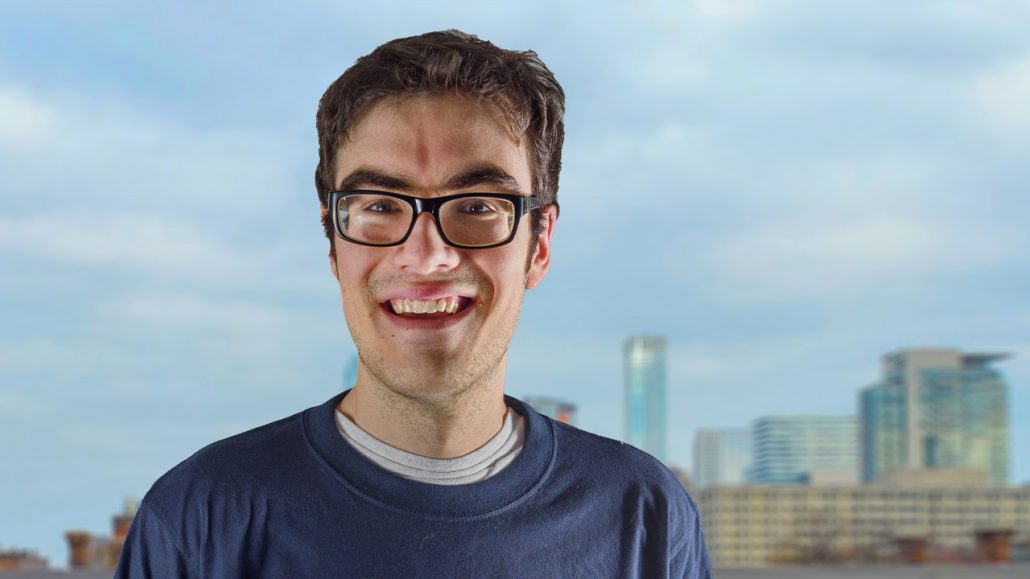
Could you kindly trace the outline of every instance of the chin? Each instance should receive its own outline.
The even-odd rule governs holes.
[[[448,350],[435,355],[408,356],[404,361],[404,366],[382,360],[383,364],[367,368],[373,377],[389,390],[398,396],[425,404],[434,405],[447,404],[488,383],[498,362],[489,363],[482,357],[471,357],[454,354]]]

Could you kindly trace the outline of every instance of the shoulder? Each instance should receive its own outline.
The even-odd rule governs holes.
[[[272,482],[276,472],[281,472],[285,462],[303,455],[306,443],[303,431],[303,412],[301,412],[210,444],[175,466],[157,480],[142,501],[159,512],[167,508],[175,509],[184,502],[203,501],[219,495],[237,495],[241,489],[252,488],[260,481]]]
[[[635,522],[647,529],[652,538],[667,549],[661,557],[678,553],[697,564],[704,565],[707,557],[698,507],[682,483],[672,471],[653,456],[626,443],[589,433],[563,423],[552,421],[557,441],[556,477],[566,496],[583,495],[588,498],[589,508],[599,508],[622,513],[622,520]]]
[[[625,495],[629,491],[643,500],[677,512],[680,517],[696,520],[699,510],[682,483],[668,467],[651,455],[629,444],[581,430],[573,426],[549,419],[554,430],[557,445],[556,470],[568,476],[585,479],[592,482],[596,489]]]
[[[648,483],[666,490],[682,490],[683,486],[672,471],[653,456],[629,444],[581,430],[573,426],[552,420],[557,442],[559,461],[576,464],[597,471],[603,471],[606,476]]]

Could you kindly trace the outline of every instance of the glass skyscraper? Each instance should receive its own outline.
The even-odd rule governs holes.
[[[753,462],[748,481],[754,484],[802,484],[831,473],[834,479],[855,483],[858,477],[858,428],[856,418],[852,415],[800,415],[796,416],[768,416],[755,419],[751,426]]]
[[[700,488],[712,486],[729,486],[745,484],[747,480],[747,474],[752,462],[751,431],[745,428],[734,429],[699,430],[695,433],[693,451],[693,483]]]
[[[972,354],[950,349],[912,349],[891,353],[883,357],[883,375],[880,382],[863,390],[860,395],[863,482],[873,482],[880,474],[897,469],[971,468],[986,470],[990,483],[998,485],[1007,485],[1009,476],[1008,416],[1007,386],[1002,377],[990,364],[1006,358],[1007,354]]]
[[[663,461],[666,459],[666,341],[664,337],[650,336],[632,336],[624,343],[624,361],[625,373],[624,377],[626,442],[643,450]]]

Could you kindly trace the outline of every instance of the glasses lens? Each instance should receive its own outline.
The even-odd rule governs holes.
[[[411,222],[412,209],[409,204],[399,199],[383,195],[369,194],[349,194],[340,198],[336,212],[340,230],[346,237],[362,242],[374,244],[393,244],[403,238]]]
[[[446,202],[439,208],[440,224],[446,236],[452,243],[469,247],[478,247],[492,245],[505,240],[511,235],[515,219],[515,205],[508,200],[488,197],[463,197]]]

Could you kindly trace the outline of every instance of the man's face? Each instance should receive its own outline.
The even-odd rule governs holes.
[[[339,282],[346,320],[364,366],[375,380],[404,397],[442,402],[483,382],[503,377],[507,349],[516,326],[525,289],[537,286],[548,270],[554,209],[548,208],[548,230],[538,237],[534,256],[528,256],[531,232],[529,214],[522,219],[512,243],[491,249],[470,250],[451,247],[442,240],[429,213],[421,214],[405,244],[391,247],[368,247],[336,238],[332,271]],[[500,120],[456,96],[386,99],[372,106],[361,118],[335,156],[335,189],[367,189],[387,191],[428,198],[463,192],[530,193],[531,171],[526,147],[513,140]],[[432,314],[395,313],[391,305],[402,303],[394,300],[411,300],[416,310],[432,301],[458,311]]]

